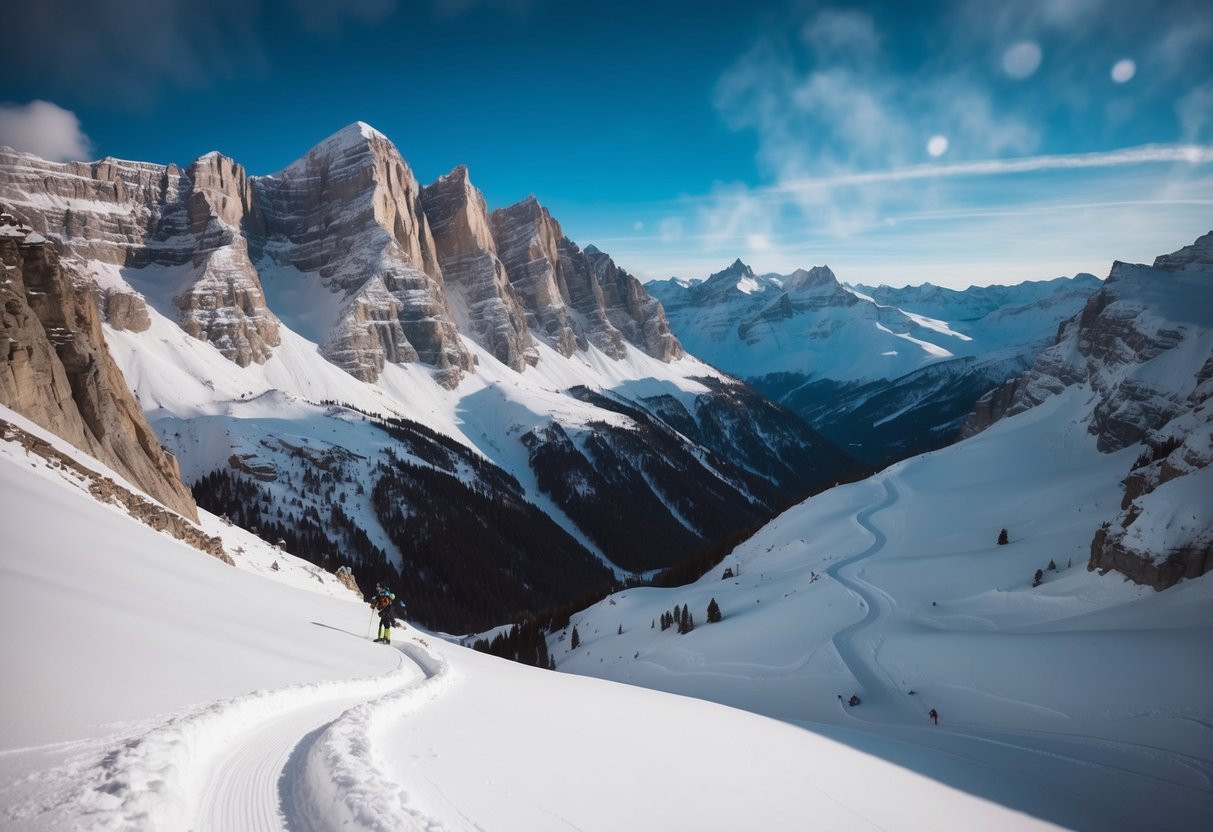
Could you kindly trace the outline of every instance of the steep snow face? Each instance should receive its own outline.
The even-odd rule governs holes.
[[[1095,398],[1094,407],[1083,419],[1101,451],[1111,452],[1143,443],[1146,447],[1126,479],[1122,513],[1097,533],[1090,552],[1093,567],[1118,569],[1135,580],[1161,589],[1213,569],[1213,534],[1204,500],[1196,496],[1206,478],[1203,472],[1213,458],[1213,414],[1208,403],[1213,394],[1213,262],[1209,257],[1213,231],[1182,250],[1157,258],[1153,266],[1115,263],[1107,281],[1026,374],[983,397],[965,429],[971,435],[1000,417],[1030,409],[1077,384],[1088,385]]]
[[[1213,586],[1208,575],[1161,593],[1086,568],[1092,533],[1120,512],[1119,478],[1137,449],[1102,454],[1087,429],[1092,389],[1079,384],[967,441],[898,464],[869,480],[829,490],[775,519],[696,582],[674,589],[630,588],[578,614],[548,642],[559,669],[709,699],[829,733],[851,744],[927,771],[942,781],[1072,829],[1198,828],[1213,812],[1209,734],[1213,665],[1205,660],[1213,633]],[[1180,524],[1148,519],[1150,548],[1173,545],[1183,534]],[[684,635],[660,625],[663,615],[686,607],[695,629]],[[723,620],[707,624],[707,609],[715,600]],[[922,746],[949,756],[946,761],[920,753]],[[996,544],[1001,528],[1008,530],[1009,544]],[[574,626],[581,646],[570,647]]]

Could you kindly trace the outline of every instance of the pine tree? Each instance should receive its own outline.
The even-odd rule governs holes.
[[[622,624],[619,624],[617,634],[622,636],[623,632]]]
[[[1009,543],[1009,539],[1007,529],[1003,528],[1000,532],[997,541],[998,545],[1006,545]]]
[[[580,636],[578,630],[576,626],[574,626],[571,639],[571,649],[576,650],[580,645],[581,641]]]
[[[1051,571],[1056,571],[1057,568],[1055,562],[1051,559],[1048,564],[1047,569]]]
[[[707,623],[715,623],[722,620],[722,614],[719,606],[714,598],[712,598],[707,608]]]
[[[1043,580],[1043,570],[1039,569],[1035,572],[1033,583],[1032,586],[1034,587],[1038,587],[1042,584]]]

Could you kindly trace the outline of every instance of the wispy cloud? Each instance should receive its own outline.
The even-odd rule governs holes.
[[[997,176],[1048,171],[1077,170],[1157,163],[1175,163],[1204,164],[1213,162],[1213,146],[1186,144],[1182,145],[1154,145],[1104,152],[978,160],[946,165],[922,165],[879,171],[858,172],[824,177],[785,181],[775,185],[755,189],[758,193],[791,194],[806,190],[957,177]]]
[[[51,102],[36,100],[26,104],[0,104],[0,144],[31,153],[51,161],[81,160],[89,158],[91,151],[91,143],[87,135],[82,131],[79,119],[73,112],[66,110]]]
[[[1111,0],[1027,0],[993,5],[981,0],[943,0],[936,14],[892,21],[857,9],[798,4],[757,38],[719,78],[713,100],[724,125],[754,137],[760,182],[721,184],[661,209],[683,223],[682,250],[697,261],[741,255],[776,270],[819,262],[827,254],[869,274],[901,256],[906,277],[939,271],[981,282],[996,270],[1005,278],[1028,258],[1058,257],[1055,275],[1084,262],[1093,270],[1111,257],[1130,256],[1174,234],[1155,254],[1178,247],[1213,224],[1213,212],[1200,190],[1213,180],[1213,93],[1198,68],[1207,67],[1212,23],[1195,0],[1175,0],[1158,9],[1122,8]],[[633,243],[653,262],[677,263],[652,240]],[[1185,55],[1186,69],[1160,57]],[[931,55],[923,55],[921,41],[931,42]],[[1107,245],[1097,260],[1094,246]],[[887,259],[873,255],[887,246]],[[1009,258],[1001,267],[990,258]]]

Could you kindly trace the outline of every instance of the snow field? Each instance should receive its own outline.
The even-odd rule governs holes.
[[[696,583],[673,589],[628,589],[572,617],[569,629],[549,642],[559,669],[709,699],[807,727],[991,800],[1067,827],[1092,830],[1208,828],[1213,819],[1213,662],[1208,661],[1213,612],[1213,582],[1189,580],[1163,593],[1085,570],[1092,534],[1120,510],[1120,480],[1141,448],[1100,455],[1085,427],[1089,391],[1076,387],[965,442],[900,463],[866,481],[832,489],[776,518]],[[650,628],[650,620],[683,603],[692,611],[697,629],[685,636]],[[705,608],[713,597],[723,610],[723,622],[706,625]],[[571,627],[577,626],[583,646],[570,650]],[[1002,527],[1009,529],[1010,545],[995,543]],[[863,700],[856,708],[841,705],[854,692]],[[1035,569],[1044,569],[1044,584],[1031,587]],[[931,707],[941,714],[938,727],[926,719]]]
[[[702,701],[515,665],[405,630],[392,648],[368,642],[368,606],[295,564],[293,559],[206,515],[207,530],[224,534],[230,552],[247,546],[232,569],[138,523],[113,506],[97,504],[61,471],[48,469],[11,442],[0,442],[0,490],[13,519],[0,554],[0,661],[7,675],[0,691],[0,829],[36,832],[76,829],[175,830],[481,829],[538,831],[697,828],[803,829],[807,822],[833,829],[1034,829],[1051,827],[794,726]],[[69,639],[54,625],[76,622]]]

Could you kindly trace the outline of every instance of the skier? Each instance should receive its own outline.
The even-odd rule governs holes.
[[[395,601],[395,594],[389,589],[377,583],[376,588],[376,593],[370,605],[373,610],[377,610],[380,619],[379,632],[379,637],[375,639],[376,643],[390,644],[391,629],[395,619],[394,605]]]
[[[929,712],[929,716],[933,723],[937,725],[938,723],[938,714],[936,709],[932,708]]]

